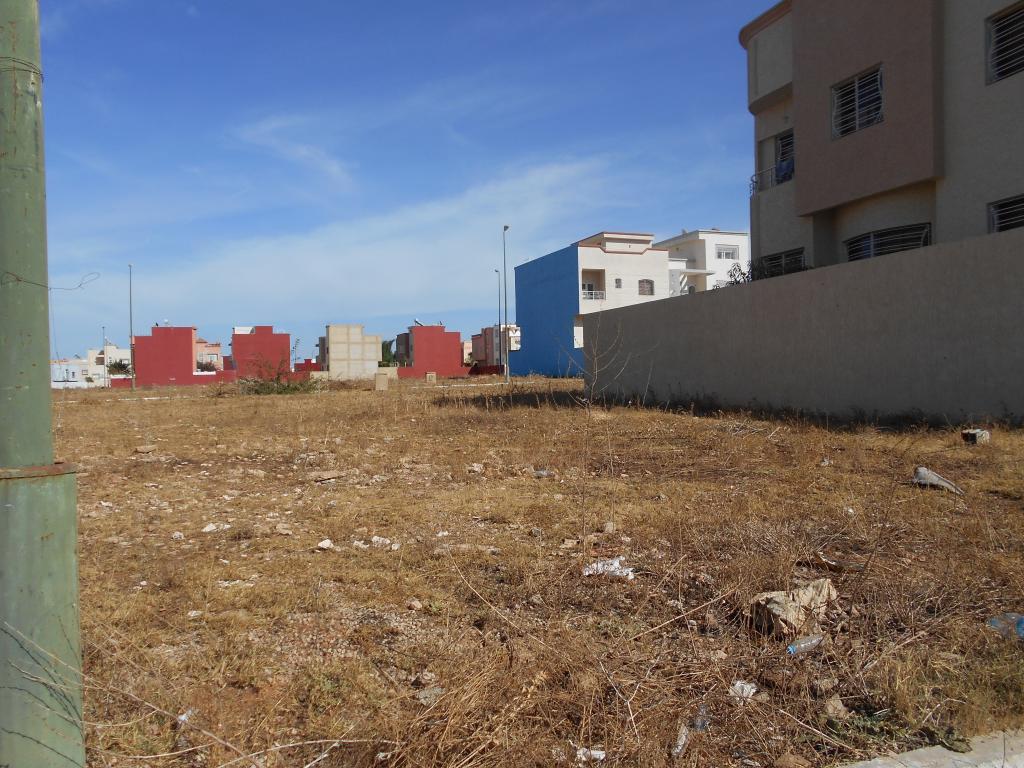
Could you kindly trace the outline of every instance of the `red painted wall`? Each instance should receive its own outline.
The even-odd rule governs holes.
[[[234,373],[229,371],[218,371],[214,373],[196,373],[196,351],[195,347],[196,331],[195,327],[176,327],[154,326],[149,336],[136,336],[134,340],[134,360],[137,385],[146,387],[203,384],[234,380]]]
[[[294,367],[294,372],[308,372],[321,371],[322,369],[318,361],[314,359],[305,359],[305,360],[297,362]]]
[[[411,349],[411,364],[407,366],[399,366],[398,371],[399,378],[423,378],[427,372],[435,372],[439,378],[467,377],[470,369],[462,364],[462,345],[460,332],[447,332],[443,326],[414,326],[409,328],[409,338]]]
[[[238,377],[243,378],[275,379],[284,377],[291,372],[290,357],[290,336],[286,333],[275,333],[272,326],[255,326],[252,334],[233,334],[231,344],[232,351],[231,358]]]

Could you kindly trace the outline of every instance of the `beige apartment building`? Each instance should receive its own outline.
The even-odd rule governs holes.
[[[751,249],[755,275],[768,276],[897,252],[1024,226],[1024,1],[996,0],[783,0],[743,28],[739,38],[748,55],[748,102],[755,119],[756,171],[751,183]]]

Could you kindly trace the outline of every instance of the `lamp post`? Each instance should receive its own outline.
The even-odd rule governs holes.
[[[133,301],[132,278],[132,264],[128,263],[129,289],[129,330],[130,352],[131,378],[131,389],[135,391],[136,385],[136,367],[134,354],[135,348],[133,326]]]
[[[511,226],[504,224],[502,233],[503,253],[504,295],[504,326],[499,328],[499,332],[502,346],[504,350],[504,369],[506,384],[510,382],[510,374],[508,356],[507,328],[508,324],[508,307],[507,284],[507,254],[506,235]]]
[[[44,768],[77,768],[85,764],[82,710],[82,685],[78,603],[76,481],[74,466],[55,462],[51,425],[51,396],[47,362],[49,358],[48,285],[43,138],[43,77],[40,69],[39,0],[0,0],[0,135],[4,146],[0,156],[0,274],[17,278],[0,280],[0,597],[0,766]]]
[[[102,336],[101,353],[103,357],[103,373],[101,377],[101,381],[105,387],[109,387],[109,371],[106,353],[106,341],[105,324],[101,329]]]
[[[501,310],[502,306],[501,299],[501,290],[502,286],[501,277],[501,271],[498,269],[493,269],[497,277],[498,299],[497,307],[498,311],[496,325],[496,335],[494,336],[492,346],[495,350],[498,365],[502,365],[502,360],[500,342],[501,320]]]

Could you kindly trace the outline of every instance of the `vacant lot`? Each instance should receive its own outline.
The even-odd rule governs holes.
[[[55,395],[58,455],[80,465],[81,577],[90,765],[384,766],[567,765],[603,749],[606,765],[770,766],[788,751],[823,766],[1024,722],[1024,648],[985,627],[987,617],[1024,606],[1024,433],[994,428],[991,445],[964,446],[957,430],[829,429],[800,422],[585,406],[577,384],[537,381],[517,385],[510,398],[501,387],[361,389],[266,397],[200,390]],[[828,577],[839,595],[819,619],[826,642],[808,654],[787,657],[786,642],[751,628],[744,614],[757,592],[791,589]],[[907,482],[921,464],[962,485],[965,495],[915,488]],[[585,565],[618,555],[637,576],[581,575]],[[692,730],[683,755],[669,756],[683,723]],[[729,691],[737,681],[754,684],[746,701]]]

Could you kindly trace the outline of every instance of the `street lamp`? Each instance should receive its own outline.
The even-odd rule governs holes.
[[[507,254],[506,235],[511,226],[504,224],[502,233],[503,245],[503,261],[504,283],[504,327],[499,329],[502,345],[504,349],[504,370],[507,385],[510,380],[510,375],[508,357],[507,329],[508,323],[507,270]]]
[[[135,349],[133,326],[133,307],[132,284],[132,264],[128,263],[129,287],[129,319],[130,333],[129,337],[130,343],[131,386],[132,391],[136,389],[136,372]]]
[[[500,343],[501,321],[501,290],[502,286],[501,279],[501,273],[499,269],[493,269],[497,277],[498,291],[498,312],[496,324],[496,335],[492,340],[492,347],[496,348],[497,363],[501,366],[502,362]]]

